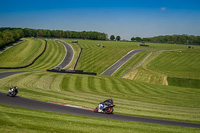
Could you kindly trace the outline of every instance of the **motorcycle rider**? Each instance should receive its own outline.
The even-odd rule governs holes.
[[[12,87],[8,90],[11,91],[9,90],[14,89],[15,93],[15,96],[18,92],[18,87],[16,86]],[[7,95],[8,95],[8,94],[7,93]]]
[[[14,87],[16,94],[18,93],[18,88],[19,87],[15,86]]]
[[[113,102],[112,98],[110,98],[106,100],[100,103],[99,102],[99,107],[98,112],[102,112],[103,108],[104,110],[105,105],[113,104]]]

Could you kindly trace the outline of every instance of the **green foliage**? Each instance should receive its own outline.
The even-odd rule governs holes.
[[[107,34],[93,31],[84,31],[80,32],[72,31],[54,30],[38,29],[32,29],[27,28],[23,29],[24,31],[25,37],[48,37],[65,38],[76,38],[83,39],[100,40],[106,40],[107,38]]]
[[[117,41],[120,41],[121,39],[120,35],[119,37],[118,35],[116,38]]]
[[[113,35],[111,35],[110,38],[110,40],[113,40],[111,41],[115,40],[115,36]]]
[[[191,44],[196,45],[200,45],[200,36],[187,35],[183,34],[185,35],[173,35],[157,36],[149,38],[145,38],[135,37],[137,38],[132,37],[131,40],[134,41],[134,40],[138,41],[142,41],[156,43],[162,43],[177,44],[184,44],[193,45]]]
[[[11,45],[11,43],[13,43],[17,41],[21,38],[24,37],[24,33],[22,29],[8,29],[4,28],[6,29],[1,29],[0,32],[0,49],[2,49],[9,45]]]

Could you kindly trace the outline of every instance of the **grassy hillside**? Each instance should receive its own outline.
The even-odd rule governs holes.
[[[10,64],[11,66],[12,62],[11,61],[17,57],[16,62],[18,62],[14,64],[22,65],[24,63],[28,64],[29,62],[40,54],[43,49],[44,43],[45,43],[44,40],[34,39],[28,39],[26,43],[25,42],[12,48],[8,50],[1,56],[1,53],[0,56],[0,60],[4,60],[3,64]],[[21,69],[17,69],[9,70],[0,69],[0,71],[15,71],[34,70],[43,70],[50,69],[60,64],[64,58],[66,53],[64,46],[56,41],[48,39],[47,40],[47,48],[43,55],[32,65],[26,68]],[[38,46],[42,46],[42,50],[41,47],[38,51],[40,52],[36,52],[34,51]],[[27,45],[25,49],[27,49],[26,52],[21,51],[21,49],[23,49],[24,45]],[[11,53],[18,53],[15,55],[9,53]],[[31,58],[30,57],[32,58],[29,61],[27,58]],[[27,57],[26,60],[23,59],[26,57]],[[41,44],[43,41],[43,45]],[[4,56],[6,57],[3,57]],[[17,60],[18,59],[20,60]]]
[[[28,38],[30,39],[24,39],[25,41],[7,50],[1,54],[0,55],[0,67],[15,67],[24,66],[29,64],[43,51],[45,44],[46,43],[42,40],[38,39],[32,39]]]
[[[1,117],[0,118],[0,128],[1,132],[29,132],[33,133],[38,132],[44,133],[42,132],[55,132],[64,133],[68,132],[73,133],[78,133],[76,132],[83,133],[87,132],[90,133],[100,133],[109,131],[110,133],[123,132],[127,133],[138,132],[154,133],[161,132],[165,132],[174,133],[178,132],[187,133],[198,133],[200,129],[169,126],[142,123],[113,120],[97,118],[79,116],[56,113],[55,113],[44,111],[32,110],[14,107],[4,105],[0,105],[1,112],[0,113]]]
[[[174,84],[175,81],[177,81],[176,85],[181,83],[177,83],[181,80],[173,80],[172,84],[169,79],[169,84],[167,79],[171,77],[185,79],[191,79],[189,80],[195,79],[199,79],[200,71],[199,65],[200,61],[199,50],[200,52],[200,47],[196,46],[196,49],[188,50],[187,48],[186,50],[168,51],[163,52],[163,51],[154,53],[139,67],[131,71],[126,75],[123,77],[126,78],[131,79],[139,81],[157,84],[161,84],[170,85]],[[196,80],[193,81],[196,82]],[[189,87],[191,86],[186,86]]]
[[[163,73],[168,75],[168,76],[184,78],[196,78],[200,79],[200,57],[200,50],[184,50],[182,51],[178,51],[164,52],[157,57],[147,65],[148,69],[149,69]]]
[[[64,74],[45,72],[35,72],[33,73],[25,73],[5,78],[0,80],[0,84],[1,92],[7,92],[9,87],[15,85],[19,86],[20,90],[20,96],[27,97],[44,101],[52,101],[82,106],[93,108],[100,102],[110,97],[114,99],[115,104],[117,105],[115,109],[115,113],[148,117],[186,121],[196,122],[200,123],[200,104],[199,106],[200,98],[200,90],[196,89],[191,89],[149,84],[138,82],[133,82],[133,81],[120,78],[113,78],[109,76],[93,76],[69,74]]]
[[[84,48],[76,69],[98,73],[98,76],[80,75],[54,73],[38,71],[39,72],[30,72],[14,75],[0,80],[0,91],[6,93],[9,87],[16,85],[19,87],[19,96],[45,101],[51,101],[92,108],[96,107],[98,103],[110,97],[114,98],[115,108],[115,113],[122,114],[147,117],[190,122],[200,123],[200,89],[196,89],[197,84],[194,88],[182,86],[176,87],[179,82],[185,82],[185,79],[194,79],[190,82],[191,86],[199,81],[199,47],[195,47],[195,49],[182,51],[159,52],[155,52],[139,67],[131,71],[122,78],[119,78],[122,74],[129,70],[143,60],[151,51],[146,51],[139,53],[118,70],[113,76],[107,76],[99,75],[128,52],[134,49],[145,48],[143,47],[138,47],[136,42],[95,41],[87,40],[79,40],[79,44],[72,44],[76,54],[73,62],[68,66],[73,66],[80,49]],[[134,131],[139,132],[199,132],[195,129],[189,128],[174,127],[119,121],[60,114],[48,112],[23,109],[2,105],[0,105],[1,112],[0,123],[0,130],[7,132],[11,131],[22,132],[42,132],[46,131],[51,132],[55,131],[60,132],[97,132],[101,131],[120,132],[130,132]],[[66,53],[65,49],[63,45],[52,40],[48,40],[47,51],[31,66],[22,70],[44,70],[58,65],[63,59]],[[187,49],[186,45],[153,44],[149,44],[151,50],[160,49]],[[63,40],[70,43],[73,40]],[[113,123],[107,127],[107,122]],[[15,47],[10,51],[16,51]],[[20,125],[19,122],[23,122],[23,126]],[[174,86],[165,86],[169,84]],[[96,46],[100,43],[100,47]],[[103,49],[101,46],[105,46]]]
[[[83,70],[89,72],[95,72],[99,74],[100,74],[113,64],[120,59],[130,51],[134,49],[147,49],[147,48],[152,50],[159,49],[175,49],[173,48],[180,49],[187,48],[187,46],[185,45],[180,45],[160,44],[155,43],[151,44],[146,43],[151,46],[147,47],[139,47],[137,46],[138,42],[126,42],[106,41],[102,41],[82,40],[78,40],[78,44],[82,49],[83,47],[83,51],[82,53],[76,69]],[[127,68],[131,67],[131,65],[135,64],[141,60],[144,56],[141,55],[137,60],[139,60],[134,62],[136,63],[130,63],[129,61],[129,67]],[[115,75],[117,76],[121,75],[125,71],[123,68]],[[70,42],[73,40],[68,40],[66,41]],[[99,43],[100,47],[97,46]],[[101,47],[104,46],[104,48]]]

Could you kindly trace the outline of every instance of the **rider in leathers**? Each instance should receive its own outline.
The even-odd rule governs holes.
[[[102,112],[103,108],[104,110],[105,105],[113,104],[113,102],[112,98],[110,98],[100,103],[99,104],[99,108],[98,112]]]
[[[16,95],[18,92],[18,87],[16,86],[12,87],[8,90],[11,90],[13,87]],[[8,95],[8,94],[7,93],[7,95]]]

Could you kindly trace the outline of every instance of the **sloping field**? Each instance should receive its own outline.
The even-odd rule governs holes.
[[[47,39],[47,48],[44,54],[31,66],[25,69],[30,70],[43,70],[50,69],[60,64],[64,58],[66,53],[65,47],[61,44],[56,41],[51,40]]]
[[[26,38],[25,41],[7,50],[1,54],[0,55],[0,67],[15,67],[24,66],[29,64],[43,51],[45,46],[45,42],[43,40],[37,39],[31,39]]]
[[[151,46],[147,47],[139,47],[137,46],[138,42],[126,42],[106,41],[101,41],[83,40],[78,40],[78,44],[83,50],[79,61],[76,69],[83,70],[89,72],[95,72],[99,74],[100,74],[113,64],[120,59],[130,51],[134,49],[154,49],[152,50],[159,49],[172,49],[177,48],[175,49],[187,48],[187,46],[183,45],[179,45],[159,44],[147,44]],[[123,70],[119,70],[118,74],[115,75],[117,76],[122,75],[119,75],[125,71]],[[139,57],[138,61],[139,63],[139,60],[142,60],[142,57]],[[101,46],[99,47],[98,48],[98,43]],[[69,40],[69,42],[71,41],[73,40]],[[104,48],[102,47],[103,45],[104,47]],[[131,64],[130,61],[129,64]],[[132,65],[128,66],[131,67],[131,66]],[[135,63],[136,64],[137,60]]]
[[[157,52],[153,53],[141,66],[131,71],[123,77],[125,78],[132,79],[139,81],[147,82],[150,83],[170,85],[183,87],[187,87],[198,88],[200,87],[197,82],[199,82],[200,76],[200,67],[199,69],[200,62],[200,58],[199,49],[200,47],[196,46],[196,49],[188,50],[189,49],[183,50],[159,52]],[[185,82],[184,85],[180,85],[181,79],[184,79],[181,81]],[[192,85],[195,84],[197,85]]]
[[[84,75],[62,74],[46,72],[37,72],[33,73],[25,73],[5,78],[0,80],[0,87],[2,92],[7,92],[8,87],[15,85],[19,86],[20,90],[20,96],[27,97],[39,100],[46,101],[51,101],[70,104],[73,105],[86,106],[84,107],[94,108],[100,102],[111,96],[114,100],[115,104],[117,105],[115,109],[115,113],[131,115],[149,117],[166,119],[183,121],[200,123],[200,107],[199,103],[200,99],[200,90],[196,89],[191,89],[149,84],[137,82],[120,78],[114,78],[107,76],[88,76]]]
[[[198,49],[193,51],[177,52],[155,52],[139,67],[130,72],[126,76],[136,81],[127,79],[119,78],[123,73],[142,61],[149,52],[145,51],[138,54],[128,62],[112,76],[96,76],[65,74],[46,72],[27,72],[11,76],[0,80],[0,91],[6,93],[9,87],[16,85],[20,88],[19,96],[26,97],[43,101],[51,101],[92,108],[96,107],[98,103],[110,97],[112,97],[116,105],[114,113],[155,118],[182,121],[189,122],[200,123],[200,89],[170,86],[166,86],[168,76],[175,78],[190,78],[199,79],[195,71],[199,73],[198,62],[199,64]],[[135,131],[142,132],[198,132],[198,129],[163,126],[111,120],[59,114],[55,113],[17,108],[4,105],[0,105],[1,114],[0,121],[0,129],[6,132],[12,131],[21,132],[43,132],[48,130],[48,132],[58,131],[63,132],[97,132],[101,131],[120,132],[131,132]],[[83,48],[83,52],[79,61],[76,69],[92,72],[102,73],[105,70],[128,52],[134,49],[145,48],[143,47],[138,47],[136,42],[93,41],[85,40],[78,40],[79,43],[72,46],[78,54],[79,46]],[[43,70],[51,68],[58,65],[63,59],[66,53],[64,46],[52,40],[47,40],[48,44],[46,52],[31,66],[22,70]],[[152,44],[149,44],[151,49],[187,49],[187,45]],[[191,59],[193,56],[195,59],[188,62],[192,64],[192,69],[188,70],[191,66],[187,64],[187,60]],[[169,65],[170,64],[173,58],[175,64]],[[19,123],[23,120],[23,126]],[[182,63],[175,61],[179,59]],[[168,68],[172,72],[168,73]],[[73,40],[64,40],[70,42]],[[111,125],[107,126],[110,121]],[[100,47],[96,46],[100,43]],[[171,80],[176,83],[178,81]],[[161,63],[166,63],[165,66]],[[74,66],[73,63],[69,65]],[[177,69],[174,67],[180,67]]]
[[[28,39],[28,41],[16,46],[11,48],[3,53],[3,55],[0,54],[0,60],[4,61],[1,63],[0,64],[8,64],[12,65],[12,60],[16,58],[17,57],[16,61],[15,66],[20,65],[20,66],[26,63],[26,65],[40,54],[44,48],[44,44],[45,44],[44,40],[34,39]],[[52,68],[60,64],[64,58],[66,51],[63,45],[55,41],[48,39],[47,40],[47,46],[46,50],[42,56],[32,65],[26,68],[21,69],[17,69],[9,70],[9,71],[16,71],[33,70],[44,70]],[[25,46],[26,46],[25,51],[24,53],[24,50],[20,50]],[[8,71],[3,69],[0,69],[0,71]],[[16,53],[16,55],[14,54],[12,53]]]
[[[164,52],[153,60],[152,62],[147,65],[147,68],[156,71],[161,72],[168,75],[168,76],[184,78],[191,78],[200,79],[200,57],[200,50],[186,50],[180,51],[180,50],[178,51]]]

